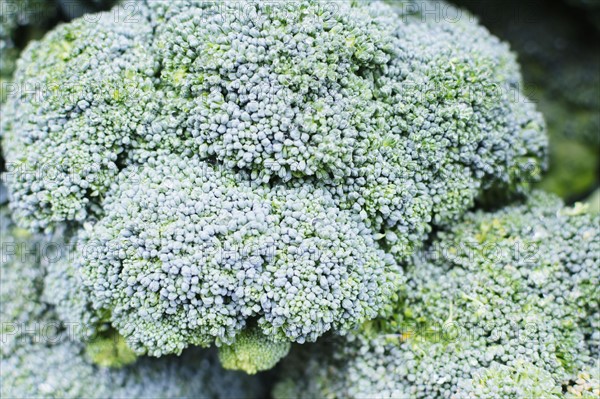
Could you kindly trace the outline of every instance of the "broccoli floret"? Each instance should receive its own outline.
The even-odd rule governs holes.
[[[16,63],[20,50],[20,44],[32,38],[40,37],[44,30],[50,27],[52,19],[56,17],[56,8],[52,1],[44,0],[14,0],[3,2],[0,8],[0,82],[5,83],[5,79],[9,81],[15,69]],[[0,88],[0,102],[3,102],[7,87]]]
[[[260,390],[255,382],[247,380],[244,375],[223,370],[220,366],[215,352],[193,349],[178,357],[171,356],[159,359],[143,358],[132,365],[117,370],[95,366],[88,361],[81,347],[73,342],[67,341],[52,345],[35,345],[20,348],[16,353],[0,361],[1,390],[3,397],[19,398],[32,397],[57,398],[227,398],[250,398],[259,397]]]
[[[339,210],[328,192],[308,186],[295,187],[256,185],[240,176],[197,159],[167,155],[147,160],[145,166],[134,176],[125,172],[107,194],[104,206],[106,215],[82,235],[81,248],[74,264],[83,279],[85,295],[100,314],[111,314],[111,322],[135,350],[158,356],[169,353],[177,353],[190,344],[208,345],[215,341],[231,345],[249,319],[257,319],[259,328],[267,335],[296,342],[313,341],[331,328],[342,331],[376,316],[401,282],[401,270],[390,256],[379,249],[366,226],[352,212]],[[80,308],[80,296],[71,301],[67,298],[63,306],[74,309]],[[48,296],[60,298],[60,292]]]
[[[453,398],[460,399],[475,398],[479,399],[488,398],[528,398],[559,399],[563,397],[561,387],[557,386],[556,381],[550,372],[522,359],[519,359],[509,366],[494,362],[488,367],[483,368],[481,372],[475,371],[471,379],[460,381],[457,391]]]
[[[518,53],[525,84],[524,90],[545,118],[550,139],[549,169],[538,188],[557,194],[568,202],[579,200],[587,195],[597,184],[600,177],[600,79],[600,57],[598,51],[598,37],[583,19],[594,15],[592,10],[600,11],[600,0],[574,0],[558,1],[551,4],[543,0],[522,1],[518,0],[507,0],[502,8],[494,2],[473,0],[454,0],[454,3],[465,6],[480,17],[482,22],[491,32],[510,43],[513,50]],[[567,3],[586,5],[588,9],[585,13],[574,13]],[[536,23],[529,23],[535,19]]]
[[[199,154],[218,159],[228,167],[250,169],[255,179],[309,180],[324,185],[334,192],[341,208],[354,209],[389,242],[391,250],[401,256],[408,254],[428,230],[432,220],[440,224],[449,222],[471,205],[481,188],[499,182],[513,185],[536,178],[525,172],[541,166],[544,153],[543,121],[529,104],[512,104],[506,95],[519,81],[518,67],[507,48],[474,23],[441,24],[419,15],[402,21],[391,7],[378,3],[337,2],[333,11],[324,3],[306,1],[291,9],[258,4],[247,22],[235,5],[181,10],[181,6],[157,5],[156,19],[169,21],[157,25],[159,46],[166,49],[161,79],[179,95],[171,115],[178,115],[185,130],[175,141],[162,138],[167,147],[195,148]]]
[[[257,381],[248,379],[245,375],[223,370],[218,363],[217,354],[213,351],[190,349],[178,357],[171,356],[159,359],[138,358],[136,362],[133,353],[118,335],[110,331],[86,344],[82,343],[73,324],[63,323],[58,319],[53,307],[42,299],[45,269],[42,258],[48,257],[44,245],[50,246],[54,244],[46,238],[32,236],[12,224],[5,207],[0,209],[2,247],[2,262],[0,266],[0,319],[2,326],[0,345],[0,393],[2,397],[20,398],[31,397],[58,398],[196,398],[200,397],[229,398],[258,397],[262,394]],[[101,366],[126,366],[117,370]]]
[[[264,335],[259,329],[253,328],[246,330],[238,336],[234,344],[229,346],[222,346],[219,350],[219,358],[224,369],[242,370],[250,374],[254,374],[259,371],[271,369],[278,362],[287,355],[291,346],[289,342],[283,341],[276,342],[270,337]]]
[[[16,221],[26,229],[52,232],[67,224],[87,250],[75,250],[75,261],[49,266],[46,296],[63,319],[98,326],[98,331],[114,328],[138,354],[160,355],[180,352],[189,345],[233,345],[250,321],[273,340],[304,343],[332,330],[343,333],[382,312],[404,282],[398,263],[417,251],[434,226],[450,226],[486,192],[525,193],[545,164],[546,141],[544,123],[532,104],[514,101],[520,82],[518,66],[508,47],[471,20],[441,21],[426,15],[400,15],[400,8],[381,2],[303,0],[290,6],[257,2],[242,10],[236,2],[189,2],[139,2],[134,23],[122,23],[112,12],[60,26],[24,52],[14,80],[22,86],[42,85],[44,92],[22,91],[11,95],[3,123],[9,197]]]
[[[158,2],[141,3],[137,23],[121,25],[108,14],[90,24],[82,20],[60,27],[27,51],[16,77],[21,84],[41,83],[63,89],[35,101],[30,94],[12,95],[8,112],[6,150],[10,165],[28,168],[28,179],[15,175],[10,185],[16,217],[23,226],[45,229],[61,221],[83,221],[101,210],[103,197],[123,165],[145,161],[134,149],[167,148],[171,153],[188,149],[202,157],[219,161],[226,167],[247,169],[256,181],[293,180],[323,186],[334,193],[340,207],[356,210],[374,230],[381,230],[394,251],[405,256],[429,230],[430,222],[447,223],[466,210],[483,188],[500,184],[520,189],[533,178],[528,172],[544,165],[545,142],[543,122],[531,105],[512,102],[510,91],[518,90],[519,70],[508,48],[471,21],[439,23],[418,15],[401,21],[394,8],[381,3],[335,2],[335,10],[327,10],[327,3],[303,0],[291,9],[259,3],[251,5],[252,16],[230,3]],[[58,169],[52,181],[40,177],[43,159]]]
[[[13,352],[20,343],[19,341],[31,338],[17,334],[21,331],[28,330],[34,330],[38,321],[44,320],[48,311],[48,305],[38,300],[43,288],[44,272],[40,264],[40,255],[44,250],[44,242],[30,233],[14,225],[6,206],[0,206],[0,234],[1,238],[0,275],[0,316],[2,340],[0,347],[1,356],[6,356]]]
[[[431,247],[423,254],[414,257],[407,273],[408,282],[394,311],[379,320],[367,322],[359,331],[315,347],[315,354],[298,362],[305,367],[295,367],[275,391],[278,397],[429,397],[524,398],[560,395],[562,385],[598,360],[597,327],[592,320],[598,320],[600,276],[598,265],[600,249],[599,215],[590,215],[582,204],[565,209],[557,198],[537,192],[526,204],[509,207],[493,213],[476,212],[467,215],[464,221],[447,231],[440,232]]]
[[[86,354],[93,364],[104,367],[110,367],[119,368],[134,363],[137,358],[135,352],[128,347],[123,337],[113,330],[110,330],[96,337],[86,344]]]
[[[6,104],[3,148],[7,166],[7,177],[14,218],[22,227],[36,230],[45,228],[51,223],[67,220],[83,221],[87,215],[89,207],[101,197],[119,172],[117,164],[135,139],[136,131],[140,131],[144,122],[152,119],[154,90],[152,79],[158,64],[148,52],[151,38],[151,27],[142,23],[123,24],[110,13],[105,13],[97,21],[89,22],[84,18],[59,27],[47,34],[42,41],[32,43],[22,55],[14,79],[16,86],[30,89],[17,91]]]
[[[93,306],[91,295],[87,292],[81,276],[76,269],[74,261],[78,253],[86,256],[88,249],[78,244],[77,237],[69,237],[67,230],[53,236],[53,242],[59,249],[58,253],[51,256],[42,258],[42,267],[46,270],[43,281],[42,302],[52,305],[55,313],[62,322],[68,325],[74,336],[86,343],[101,337],[107,332],[111,330],[110,321],[110,314],[96,311]]]

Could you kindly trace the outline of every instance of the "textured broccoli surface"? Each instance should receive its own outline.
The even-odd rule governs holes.
[[[260,330],[251,328],[244,331],[236,340],[235,345],[221,347],[219,351],[219,358],[224,368],[236,370],[243,370],[250,374],[253,374],[259,371],[271,369],[280,360],[288,354],[291,346],[290,342],[276,342],[270,337],[264,335]]]
[[[49,25],[51,20],[56,16],[56,8],[52,1],[42,0],[8,0],[2,2],[0,9],[0,78],[2,83],[9,80],[15,69],[17,60],[20,50],[20,45],[31,38],[40,37],[44,30]],[[5,94],[5,89],[3,86],[1,94]]]
[[[18,398],[33,397],[56,398],[227,398],[235,399],[260,397],[256,384],[250,384],[242,374],[222,370],[214,352],[192,349],[179,357],[171,356],[159,359],[144,358],[131,365],[118,370],[98,367],[89,362],[83,354],[80,346],[69,341],[51,345],[38,344],[20,348],[11,356],[0,361],[2,367],[0,371],[3,397]]]
[[[423,256],[415,256],[409,271],[407,287],[400,293],[397,308],[386,317],[366,323],[359,331],[313,348],[314,354],[291,357],[287,377],[275,389],[275,397],[385,397],[500,398],[562,397],[563,390],[577,379],[578,373],[595,368],[600,358],[598,336],[600,271],[598,267],[600,252],[599,216],[590,214],[583,205],[565,209],[556,198],[537,192],[526,204],[509,207],[493,213],[470,213],[462,223],[440,234]]]
[[[137,14],[125,23],[111,12],[61,25],[25,51],[14,79],[18,85],[42,87],[43,91],[19,91],[9,97],[3,124],[9,198],[16,223],[33,231],[51,232],[66,226],[77,231],[74,262],[57,262],[48,268],[47,296],[61,318],[98,326],[99,333],[114,328],[137,353],[158,356],[180,352],[189,345],[234,345],[250,324],[278,343],[313,341],[331,329],[343,333],[382,312],[404,283],[399,263],[415,252],[435,226],[450,226],[486,192],[524,194],[545,166],[546,144],[544,121],[529,101],[514,101],[520,86],[519,68],[510,49],[470,19],[443,21],[425,14],[404,15],[401,8],[381,2],[303,0],[293,4],[207,2],[191,1],[136,3]]]
[[[459,382],[458,393],[452,397],[459,398],[525,398],[558,399],[562,398],[562,391],[550,372],[522,359],[518,359],[510,366],[494,362],[489,366],[474,372],[473,377]]]
[[[25,84],[39,83],[50,88],[41,99],[28,92],[13,95],[7,109],[7,152],[10,164],[27,166],[32,178],[13,178],[9,185],[17,220],[24,226],[44,229],[64,220],[81,221],[100,212],[104,196],[124,165],[140,166],[158,148],[181,153],[185,148],[202,157],[215,160],[227,168],[248,170],[255,181],[295,181],[324,186],[334,193],[340,207],[356,210],[375,230],[392,231],[386,238],[407,248],[428,229],[430,218],[440,223],[453,219],[474,201],[482,186],[504,183],[520,187],[533,177],[524,173],[542,161],[545,145],[542,120],[530,105],[513,102],[509,93],[519,82],[518,68],[509,49],[473,22],[441,23],[418,16],[402,21],[391,7],[377,2],[371,4],[338,2],[335,12],[324,9],[324,3],[306,0],[289,9],[257,4],[241,15],[227,3],[152,2],[141,10],[136,23],[122,24],[109,12],[93,24],[82,19],[60,27],[27,50],[15,81]],[[39,178],[44,165],[58,165],[54,179]]]
[[[547,123],[550,140],[550,153],[549,170],[538,188],[557,194],[569,202],[581,200],[600,182],[600,97],[600,31],[590,27],[585,18],[594,16],[593,9],[600,12],[600,2],[596,0],[578,0],[556,1],[534,0],[526,1],[510,0],[501,5],[494,1],[454,0],[456,4],[466,7],[480,17],[482,22],[491,32],[510,43],[512,49],[517,53],[523,73],[526,94],[544,116]],[[590,8],[585,12],[574,10],[568,3]]]
[[[600,364],[590,367],[590,371],[584,371],[578,374],[569,384],[566,389],[567,392],[565,397],[571,399],[577,398],[594,399],[600,398]]]
[[[7,398],[42,397],[47,398],[228,398],[260,397],[261,391],[257,381],[248,379],[245,375],[223,370],[214,351],[190,349],[179,357],[171,356],[159,359],[149,358],[139,358],[134,362],[133,353],[115,333],[108,333],[101,339],[96,339],[87,345],[83,344],[74,327],[79,321],[69,323],[59,320],[52,305],[43,301],[45,266],[42,258],[48,257],[44,245],[49,246],[53,243],[45,238],[32,236],[12,224],[6,208],[2,206],[0,213],[2,244],[2,261],[0,265],[0,321],[2,325],[0,345],[0,396]],[[130,365],[119,369],[99,367],[95,363],[110,367]]]
[[[38,300],[44,283],[44,272],[40,265],[40,255],[43,243],[23,229],[17,227],[13,224],[6,206],[0,204],[0,224],[1,248],[0,267],[0,316],[2,339],[0,347],[0,352],[3,357],[9,355],[18,345],[20,336],[16,333],[23,329],[33,329],[38,320],[43,320],[48,310],[48,305]]]
[[[374,318],[400,282],[401,270],[391,258],[378,248],[365,225],[349,211],[339,210],[328,192],[310,186],[288,187],[253,186],[251,182],[193,158],[186,159],[171,155],[147,160],[133,183],[125,172],[109,192],[104,204],[106,215],[80,238],[83,249],[73,264],[82,277],[86,296],[101,314],[110,313],[112,323],[135,349],[155,355],[178,352],[190,344],[209,345],[216,339],[230,345],[249,319],[256,319],[263,333],[274,337],[300,342],[313,340],[333,327],[342,331],[354,326],[357,321]],[[76,309],[80,303],[80,295],[64,302],[67,308]]]

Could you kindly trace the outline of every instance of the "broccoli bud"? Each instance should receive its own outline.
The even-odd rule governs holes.
[[[91,361],[101,367],[110,367],[119,368],[134,363],[137,358],[136,354],[127,345],[123,337],[113,330],[112,330],[92,339],[86,346],[86,354]]]
[[[259,371],[268,370],[275,366],[278,362],[288,354],[291,344],[284,341],[277,342],[266,336],[259,329],[254,328],[246,330],[236,338],[236,342],[232,345],[226,345],[219,348],[219,358],[224,369],[242,370],[249,374],[254,374]]]

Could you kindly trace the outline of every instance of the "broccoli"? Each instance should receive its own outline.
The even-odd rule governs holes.
[[[243,370],[250,374],[254,374],[258,371],[270,369],[281,359],[287,355],[291,346],[289,342],[275,342],[255,328],[244,331],[236,340],[235,344],[231,346],[225,346],[220,349],[219,356],[221,363],[225,369]]]
[[[105,367],[110,367],[119,368],[134,363],[137,359],[135,352],[128,347],[123,338],[113,330],[109,330],[101,335],[95,337],[86,344],[86,355],[94,364]]]
[[[549,169],[537,187],[546,191],[556,193],[570,203],[580,200],[590,193],[600,180],[600,80],[599,31],[594,31],[583,18],[594,16],[593,9],[600,11],[600,0],[566,0],[549,3],[543,0],[520,1],[510,0],[501,5],[491,1],[465,0],[453,0],[457,4],[464,6],[481,17],[482,23],[496,35],[510,43],[512,49],[518,53],[525,84],[524,91],[544,116],[550,138]],[[574,13],[569,3],[589,8],[585,13]]]
[[[11,84],[12,78],[19,55],[29,42],[40,38],[49,30],[61,21],[70,20],[93,10],[106,10],[116,2],[112,0],[4,0],[0,7],[0,104],[4,102],[8,93],[17,90],[30,88],[18,88]],[[128,2],[128,8],[134,7],[133,2]]]
[[[52,19],[56,17],[56,8],[52,1],[42,0],[15,0],[3,2],[0,8],[0,82],[9,81],[15,69],[17,60],[22,44],[31,38],[37,38],[41,37],[42,33],[51,26]],[[0,99],[3,101],[6,93],[6,88],[2,86]]]
[[[125,172],[107,195],[105,205],[106,216],[82,234],[78,253],[73,264],[83,283],[84,296],[101,314],[110,313],[112,324],[123,334],[134,349],[157,356],[168,353],[178,353],[189,344],[210,345],[217,337],[221,343],[232,344],[236,336],[249,320],[256,319],[262,331],[273,338],[296,341],[313,340],[334,326],[338,329],[352,328],[358,320],[372,319],[398,285],[401,270],[391,258],[378,248],[367,228],[351,212],[339,210],[328,192],[310,186],[288,187],[252,186],[251,181],[241,179],[234,173],[216,168],[195,158],[181,158],[171,155],[148,160],[133,183]],[[69,309],[83,308],[81,315],[90,307],[80,301],[82,296],[73,295],[57,306]],[[49,297],[59,298],[69,287],[58,284]],[[64,280],[64,273],[59,271],[52,274]]]
[[[513,100],[521,82],[518,67],[510,49],[471,20],[441,21],[426,15],[404,15],[401,8],[381,2],[303,0],[293,4],[213,2],[139,2],[134,23],[122,23],[112,12],[60,26],[24,51],[14,81],[23,86],[43,87],[42,92],[14,92],[7,101],[3,145],[9,169],[6,174],[13,217],[19,225],[33,231],[74,230],[77,243],[73,262],[57,263],[49,269],[48,295],[60,316],[117,331],[136,353],[157,356],[179,353],[189,345],[247,348],[226,363],[253,371],[269,368],[291,342],[314,341],[329,330],[344,333],[382,312],[404,283],[400,264],[417,250],[433,228],[451,225],[477,201],[499,192],[523,195],[545,166],[547,144],[543,120],[531,103]],[[251,327],[272,340],[255,346],[236,343],[236,338],[252,336]],[[242,360],[267,347],[274,352],[252,357],[259,365]]]
[[[216,352],[196,348],[187,350],[179,357],[172,356],[159,359],[149,358],[139,358],[133,363],[131,350],[124,346],[122,338],[113,333],[86,346],[79,338],[72,327],[78,322],[62,323],[57,317],[52,305],[44,302],[43,297],[45,269],[43,263],[46,248],[53,244],[45,238],[32,236],[13,225],[4,206],[0,210],[2,245],[2,261],[0,265],[0,319],[2,326],[0,345],[0,392],[2,397],[103,398],[161,397],[194,398],[202,397],[229,398],[258,397],[262,393],[257,381],[250,380],[242,374],[225,371],[219,366]],[[94,365],[98,363],[113,366],[117,357],[122,365],[130,364],[117,370]],[[121,354],[114,352],[117,347]]]
[[[118,370],[96,367],[83,356],[81,347],[73,342],[62,342],[51,346],[41,345],[34,345],[20,349],[13,355],[0,361],[1,366],[0,373],[3,397],[19,398],[30,397],[59,398],[232,398],[251,398],[260,397],[260,392],[255,381],[247,381],[243,375],[223,370],[220,366],[214,352],[196,349],[192,349],[179,357],[171,356],[159,359],[144,358],[130,366]]]
[[[584,371],[578,374],[576,379],[573,380],[567,387],[566,398],[571,399],[579,398],[590,399],[595,399],[600,398],[600,368],[596,367],[591,369],[591,372]]]
[[[562,397],[563,388],[578,380],[577,374],[594,367],[600,357],[598,336],[600,271],[598,265],[600,250],[599,216],[588,213],[584,204],[565,209],[555,197],[537,192],[524,204],[516,205],[490,213],[476,212],[468,214],[462,223],[439,233],[433,244],[422,254],[414,257],[407,272],[407,285],[401,290],[395,310],[380,318],[366,323],[358,330],[343,338],[332,338],[324,344],[316,344],[312,355],[305,353],[289,360],[285,378],[275,389],[275,397],[378,397],[501,398]]]
[[[473,373],[473,378],[459,381],[457,392],[453,397],[460,398],[528,398],[561,399],[562,390],[557,385],[551,373],[520,358],[509,366],[495,362],[489,366]]]
[[[520,79],[515,59],[505,46],[473,22],[438,23],[416,15],[403,23],[388,5],[340,2],[335,12],[326,10],[326,3],[304,0],[291,10],[255,3],[252,16],[227,3],[157,2],[141,5],[137,23],[120,24],[107,12],[91,24],[82,19],[59,27],[27,50],[15,78],[22,86],[41,84],[46,93],[19,92],[12,95],[7,108],[7,162],[25,167],[31,173],[9,179],[16,219],[22,226],[44,229],[62,221],[82,221],[101,212],[104,195],[125,165],[142,166],[147,156],[161,148],[180,153],[185,149],[230,168],[248,170],[255,181],[295,181],[324,186],[334,193],[340,207],[355,209],[375,229],[385,231],[392,245],[398,241],[414,242],[413,235],[428,229],[430,218],[441,223],[452,219],[472,203],[482,186],[504,183],[521,187],[533,176],[518,173],[544,163],[543,121],[530,105],[511,102],[511,93]],[[43,179],[43,166],[56,165],[54,179]]]
[[[2,357],[9,355],[18,345],[16,330],[25,329],[32,330],[36,322],[44,320],[49,305],[39,300],[39,293],[43,289],[44,279],[44,273],[40,266],[41,241],[28,232],[18,227],[13,224],[6,206],[0,204],[0,230],[1,234],[0,271],[0,316],[2,339],[0,350]]]

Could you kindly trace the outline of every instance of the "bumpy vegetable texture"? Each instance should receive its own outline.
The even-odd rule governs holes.
[[[369,322],[356,332],[323,344],[316,343],[312,354],[290,356],[286,376],[274,391],[277,398],[327,397],[504,398],[559,398],[569,385],[574,396],[578,389],[599,395],[597,383],[593,386],[599,360],[600,272],[598,266],[600,251],[599,215],[589,213],[582,204],[564,209],[559,199],[537,192],[528,202],[491,213],[476,212],[467,215],[464,221],[451,229],[440,233],[425,254],[415,257],[407,273],[408,283],[400,293],[397,308],[386,317]]]
[[[585,19],[591,12],[580,13],[574,11],[567,3],[599,9],[600,2],[596,0],[571,0],[552,2],[541,0],[522,1],[516,0],[505,1],[502,7],[494,2],[473,0],[453,0],[457,4],[466,7],[481,18],[482,23],[496,35],[510,43],[512,49],[517,53],[524,77],[525,91],[535,103],[547,122],[550,139],[550,156],[549,169],[539,188],[559,195],[569,202],[582,199],[600,183],[600,88],[600,31],[593,29]]]
[[[58,319],[52,306],[43,300],[45,273],[44,258],[54,258],[47,252],[54,242],[32,236],[13,225],[9,217],[6,207],[0,207],[2,246],[2,261],[0,265],[0,319],[2,326],[0,345],[0,392],[2,397],[11,398],[39,397],[50,398],[209,398],[253,398],[262,396],[258,381],[248,379],[243,373],[225,371],[219,365],[216,352],[190,348],[179,357],[172,356],[159,359],[149,358],[139,358],[135,363],[117,370],[110,368],[96,366],[91,360],[103,363],[98,357],[106,359],[107,353],[122,347],[119,340],[94,342],[86,348],[76,336],[74,327],[77,322],[63,323]],[[114,365],[115,356],[109,353],[112,358],[111,366]],[[128,360],[121,356],[120,361]]]
[[[41,38],[43,34],[59,22],[63,15],[71,19],[84,13],[94,10],[108,9],[115,1],[105,0],[63,0],[3,0],[0,10],[0,83],[5,84],[10,81],[14,72],[19,54],[29,41]],[[0,103],[4,101],[6,93],[15,89],[7,85],[7,87],[2,87]]]
[[[18,41],[23,42],[28,40],[32,37],[40,37],[46,27],[50,25],[50,21],[56,16],[56,8],[53,3],[46,0],[8,0],[3,2],[0,8],[0,78],[2,82],[9,80],[14,71],[20,50]],[[6,92],[6,88],[2,88],[2,94]],[[20,28],[22,31],[17,34]]]
[[[520,82],[518,67],[507,47],[468,18],[455,23],[421,15],[400,15],[402,9],[378,2],[304,0],[290,4],[178,1],[139,3],[137,19],[125,23],[106,13],[93,23],[80,20],[58,27],[24,53],[15,81],[49,88],[42,97],[27,92],[15,93],[7,103],[4,146],[9,165],[9,194],[16,221],[27,229],[50,231],[65,223],[80,230],[77,238],[88,250],[71,264],[57,265],[54,297],[59,314],[76,315],[115,328],[138,354],[159,355],[181,352],[187,345],[231,345],[247,354],[229,362],[254,372],[273,365],[273,351],[283,356],[287,342],[313,341],[328,331],[344,332],[380,313],[402,284],[402,272],[397,263],[412,255],[434,226],[450,225],[487,192],[524,193],[545,164],[546,141],[543,121],[531,104],[512,101]],[[247,337],[250,326],[265,335],[260,341],[253,331],[254,345],[235,346],[237,336]],[[265,364],[249,364],[243,359],[265,360]],[[253,356],[262,347],[265,355]]]

